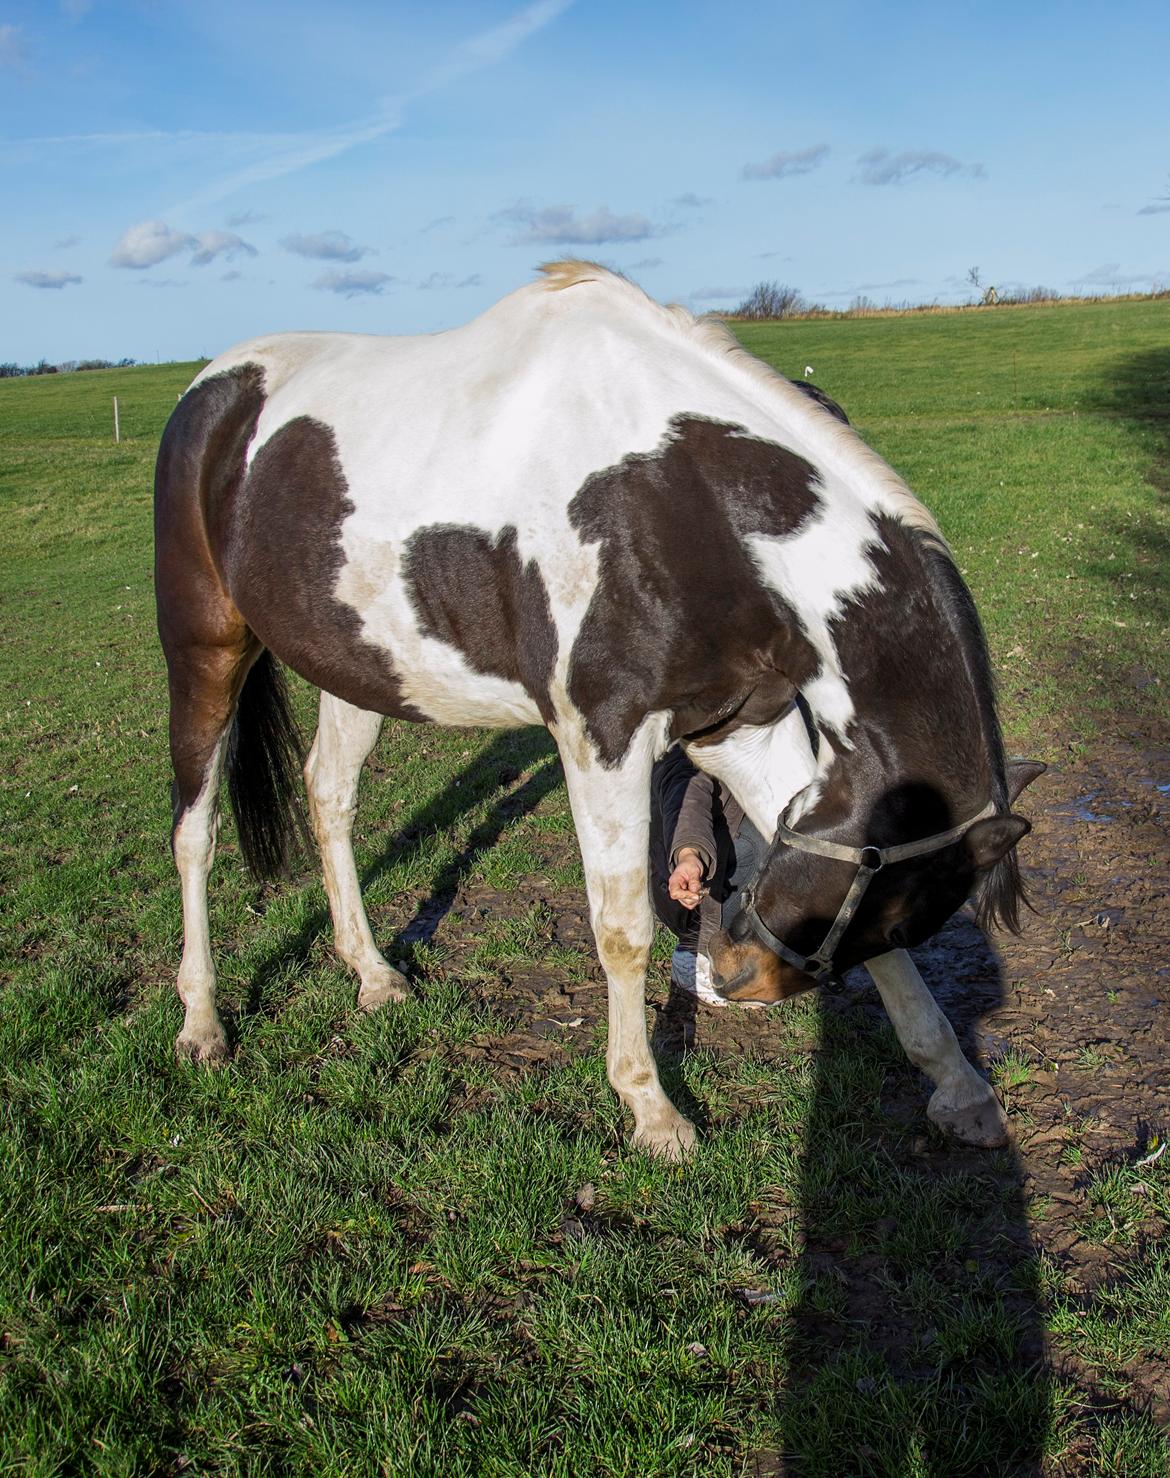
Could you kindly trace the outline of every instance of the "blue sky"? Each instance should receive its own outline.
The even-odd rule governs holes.
[[[777,279],[836,307],[863,293],[875,301],[963,301],[972,265],[988,283],[1102,292],[1170,284],[1170,6],[1047,4],[736,3],[732,0],[562,0],[405,3],[382,0],[0,0],[0,360],[197,357],[274,328],[332,328],[385,333],[429,331],[461,323],[528,278],[536,262],[565,254],[595,257],[626,270],[655,296],[707,309],[729,308],[759,279]]]

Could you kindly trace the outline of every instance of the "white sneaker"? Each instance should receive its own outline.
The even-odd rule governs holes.
[[[711,966],[707,956],[682,948],[676,948],[672,957],[671,968],[672,983],[687,992],[694,995],[707,1004],[714,1007],[725,1007],[731,1004],[714,989],[711,983]]]

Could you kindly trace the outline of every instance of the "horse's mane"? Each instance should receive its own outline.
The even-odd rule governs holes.
[[[948,549],[935,540],[918,536],[916,541],[939,607],[957,636],[975,698],[987,754],[992,794],[997,814],[1006,815],[1010,810],[1004,744],[997,710],[995,680],[984,630],[972,596]],[[1019,934],[1019,908],[1026,898],[1014,846],[986,874],[976,896],[976,918],[982,928],[998,925]]]

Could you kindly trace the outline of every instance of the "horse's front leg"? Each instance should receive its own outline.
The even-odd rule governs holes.
[[[646,1031],[645,981],[654,929],[648,878],[650,771],[654,757],[653,720],[647,720],[620,767],[604,769],[581,736],[571,745],[558,740],[585,873],[592,927],[608,986],[607,1070],[610,1084],[634,1117],[633,1145],[666,1158],[680,1161],[694,1148],[695,1128],[670,1102],[661,1085]]]
[[[901,1045],[910,1059],[937,1085],[926,1109],[931,1121],[966,1144],[988,1148],[1000,1146],[1008,1140],[1005,1115],[991,1086],[979,1075],[963,1055],[951,1025],[935,1001],[906,951],[896,950],[865,963],[877,987]]]

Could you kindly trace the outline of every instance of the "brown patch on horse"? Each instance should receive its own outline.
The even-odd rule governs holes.
[[[515,682],[530,694],[546,723],[554,716],[548,693],[557,653],[557,637],[544,581],[535,561],[520,562],[516,527],[508,525],[494,538],[474,526],[436,525],[417,530],[407,542],[403,570],[424,633],[460,651],[475,671]]]
[[[673,736],[724,735],[739,724],[772,722],[818,669],[819,661],[789,606],[762,582],[744,542],[752,534],[784,538],[797,532],[819,507],[813,466],[789,450],[746,433],[741,427],[694,416],[674,417],[668,439],[654,453],[633,455],[587,479],[570,506],[570,519],[584,542],[600,543],[600,580],[573,647],[567,688],[605,762],[618,763],[647,711],[671,710]]]
[[[772,1004],[816,987],[812,977],[786,964],[756,940],[733,941],[725,932],[714,937],[709,952],[715,989],[729,1001]]]
[[[331,428],[306,415],[286,422],[255,454],[246,481],[223,512],[219,552],[228,586],[253,631],[276,655],[313,684],[364,710],[423,722],[426,718],[403,697],[400,679],[386,650],[364,639],[360,614],[335,596],[339,576],[346,562],[341,543],[342,524],[353,511]]]
[[[170,744],[175,777],[174,804],[176,822],[202,791],[214,751],[228,725],[247,674],[260,649],[243,616],[225,588],[213,550],[213,528],[220,510],[232,500],[243,480],[246,452],[264,402],[262,370],[254,364],[203,381],[183,397],[169,420],[160,447],[155,476],[155,587],[158,628],[167,664],[170,699]]]

